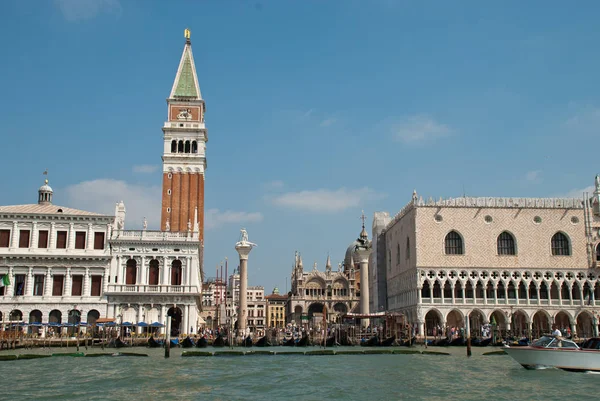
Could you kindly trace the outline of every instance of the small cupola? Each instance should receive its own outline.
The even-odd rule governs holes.
[[[53,192],[52,188],[48,185],[48,179],[45,179],[44,184],[39,188],[38,193],[38,204],[43,205],[48,205],[52,204],[52,200]]]

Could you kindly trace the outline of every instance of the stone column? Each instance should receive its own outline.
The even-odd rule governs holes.
[[[360,314],[369,314],[369,298],[368,275],[369,271],[368,264],[369,257],[372,251],[371,243],[365,243],[365,244],[356,248],[355,253],[359,262],[360,268],[361,291],[360,298]],[[364,328],[370,324],[370,319],[363,319],[361,321],[361,326]]]
[[[75,233],[74,224],[70,222],[69,227],[68,236],[68,240],[67,249],[74,249],[75,247]]]
[[[184,305],[183,316],[183,326],[184,326],[182,330],[183,332],[188,334],[189,335],[191,334],[189,328],[190,330],[189,321],[189,305],[185,304],[187,305]]]
[[[166,332],[166,327],[167,310],[166,306],[163,304],[162,306],[161,304],[160,320],[159,320],[163,325],[164,323],[165,327],[162,327],[160,330],[160,334],[165,334]]]
[[[239,255],[240,265],[240,280],[239,293],[238,316],[238,330],[239,336],[244,337],[246,333],[247,321],[248,314],[247,313],[247,263],[249,254],[255,244],[248,242],[246,230],[242,230],[241,241],[236,243],[235,248]]]
[[[102,294],[100,295],[104,295],[106,292],[108,288],[108,279],[110,275],[109,267],[107,267],[106,266],[105,271],[102,276]]]
[[[38,236],[37,223],[35,220],[32,224],[31,240],[30,247],[30,248],[37,249],[38,247]]]
[[[146,280],[147,274],[147,270],[145,256],[143,255],[142,254],[141,261],[139,272],[139,278],[137,283],[143,285],[147,284],[147,278]]]
[[[26,285],[26,288],[24,294],[27,296],[33,296],[33,284],[34,278],[33,273],[33,269],[30,267],[28,270]]]
[[[83,296],[87,296],[86,297],[91,295],[90,286],[90,272],[89,268],[86,268],[84,278],[82,292]]]
[[[577,333],[577,325],[574,323],[572,323],[571,326],[571,331],[572,337],[576,337]]]
[[[49,239],[48,248],[51,249],[56,249],[56,233],[55,222],[51,222],[51,225],[49,233]]]
[[[142,304],[138,304],[137,322],[132,322],[134,323],[138,323],[143,321],[142,315],[143,313],[143,306]],[[136,326],[136,330],[137,334],[141,334],[143,329],[142,327]]]
[[[87,237],[86,240],[87,241],[86,245],[86,249],[89,250],[93,250],[94,243],[93,232],[93,227],[92,223],[88,223],[88,231],[86,237]]]
[[[191,257],[187,257],[187,264],[186,262],[187,274],[186,285],[189,286],[192,284],[192,259]]]
[[[48,268],[46,272],[45,280],[44,287],[45,285],[44,293],[44,297],[51,296],[52,296],[52,285],[53,287],[52,278],[52,269]]]
[[[169,272],[169,267],[168,258],[166,257],[163,258],[163,263],[162,280],[160,284],[165,285],[169,283],[169,276],[168,278]]]
[[[65,277],[64,291],[63,296],[71,296],[72,282],[71,268],[67,268],[66,272]]]
[[[18,243],[19,241],[19,236],[18,223],[17,221],[13,221],[12,233],[11,238],[10,248],[16,248],[20,245]]]

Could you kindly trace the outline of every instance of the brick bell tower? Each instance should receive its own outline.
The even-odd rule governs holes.
[[[191,45],[190,32],[187,28],[184,35],[186,40],[176,76],[167,102],[168,108],[168,117],[163,127],[164,138],[162,203],[161,220],[161,230],[175,232],[199,231],[199,239],[203,241],[204,227],[204,173],[207,166],[205,154],[206,144],[208,138],[204,120],[205,110],[205,103],[201,95]]]

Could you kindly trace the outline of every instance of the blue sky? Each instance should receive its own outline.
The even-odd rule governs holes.
[[[414,188],[424,197],[489,196],[543,196],[577,195],[590,186],[597,171],[598,127],[600,120],[599,3],[580,1],[575,8],[562,1],[492,2],[316,1],[209,1],[65,0],[30,2],[11,0],[0,2],[0,73],[3,163],[1,205],[33,203],[47,167],[57,204],[112,214],[115,202],[123,198],[128,210],[126,228],[139,228],[145,215],[151,228],[159,226],[160,208],[162,125],[167,116],[166,102],[184,44],[183,29],[189,27],[202,94],[206,101],[209,138],[207,149],[205,270],[209,276],[227,255],[232,262],[237,256],[233,248],[241,227],[247,228],[251,241],[259,244],[249,258],[249,284],[287,289],[295,250],[301,251],[306,268],[316,261],[322,270],[329,251],[336,266],[349,243],[359,234],[361,209],[371,218],[374,211],[385,210],[393,214],[409,201]]]

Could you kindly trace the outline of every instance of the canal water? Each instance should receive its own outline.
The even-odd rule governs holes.
[[[467,358],[465,348],[428,348],[432,350],[451,352],[450,356],[432,355],[348,355],[322,356],[292,355],[263,355],[196,357],[181,357],[182,349],[173,349],[170,359],[165,359],[163,350],[137,347],[125,351],[150,354],[150,357],[57,357],[29,360],[0,361],[0,376],[2,380],[0,400],[22,399],[43,400],[288,400],[467,400],[579,400],[600,399],[600,375],[566,372],[552,369],[535,371],[525,370],[508,356],[483,356],[482,352],[495,350],[491,348],[475,349],[472,357]],[[45,353],[74,352],[74,348],[57,348],[50,350],[28,350],[15,353]],[[289,351],[288,347],[272,347],[262,350]],[[102,352],[98,349],[82,349],[83,353]],[[1,356],[15,351],[2,351]],[[317,350],[315,346],[303,350]]]

